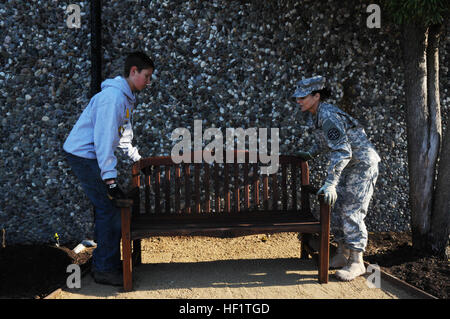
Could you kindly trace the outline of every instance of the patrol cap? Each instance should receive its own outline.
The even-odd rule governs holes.
[[[297,87],[295,92],[292,97],[295,98],[308,96],[307,95],[314,91],[323,89],[325,86],[326,79],[322,76],[315,76],[313,77],[301,80],[297,83]]]

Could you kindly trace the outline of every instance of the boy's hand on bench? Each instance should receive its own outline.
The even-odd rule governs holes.
[[[105,181],[107,189],[107,195],[110,200],[122,199],[126,199],[127,198],[125,194],[120,188],[114,179],[105,180]]]

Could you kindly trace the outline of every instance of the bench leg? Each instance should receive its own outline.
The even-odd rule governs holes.
[[[308,239],[308,236],[310,236],[310,234],[301,234],[301,245],[300,258],[304,260],[308,260],[309,258],[309,254],[306,248],[306,244]]]
[[[321,225],[320,240],[319,263],[319,283],[328,283],[329,256],[329,250],[330,228],[330,215],[331,211],[330,206],[325,204],[321,203],[320,208],[320,221]]]
[[[132,291],[132,272],[131,239],[130,224],[131,216],[131,212],[129,207],[121,208],[122,236],[122,242],[123,264],[123,287],[125,291]]]
[[[141,245],[141,241],[140,239],[138,240],[133,240],[133,248],[132,252],[133,266],[137,266],[142,264]]]

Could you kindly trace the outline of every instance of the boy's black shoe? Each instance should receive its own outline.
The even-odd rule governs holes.
[[[91,274],[94,279],[95,282],[101,284],[116,286],[123,286],[123,276],[119,273],[121,272],[105,272],[91,271]]]

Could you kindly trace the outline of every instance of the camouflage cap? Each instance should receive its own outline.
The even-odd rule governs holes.
[[[294,98],[303,97],[304,97],[314,91],[323,89],[325,86],[326,79],[322,76],[315,76],[313,77],[301,80],[297,83],[297,87],[295,92],[292,97]]]

